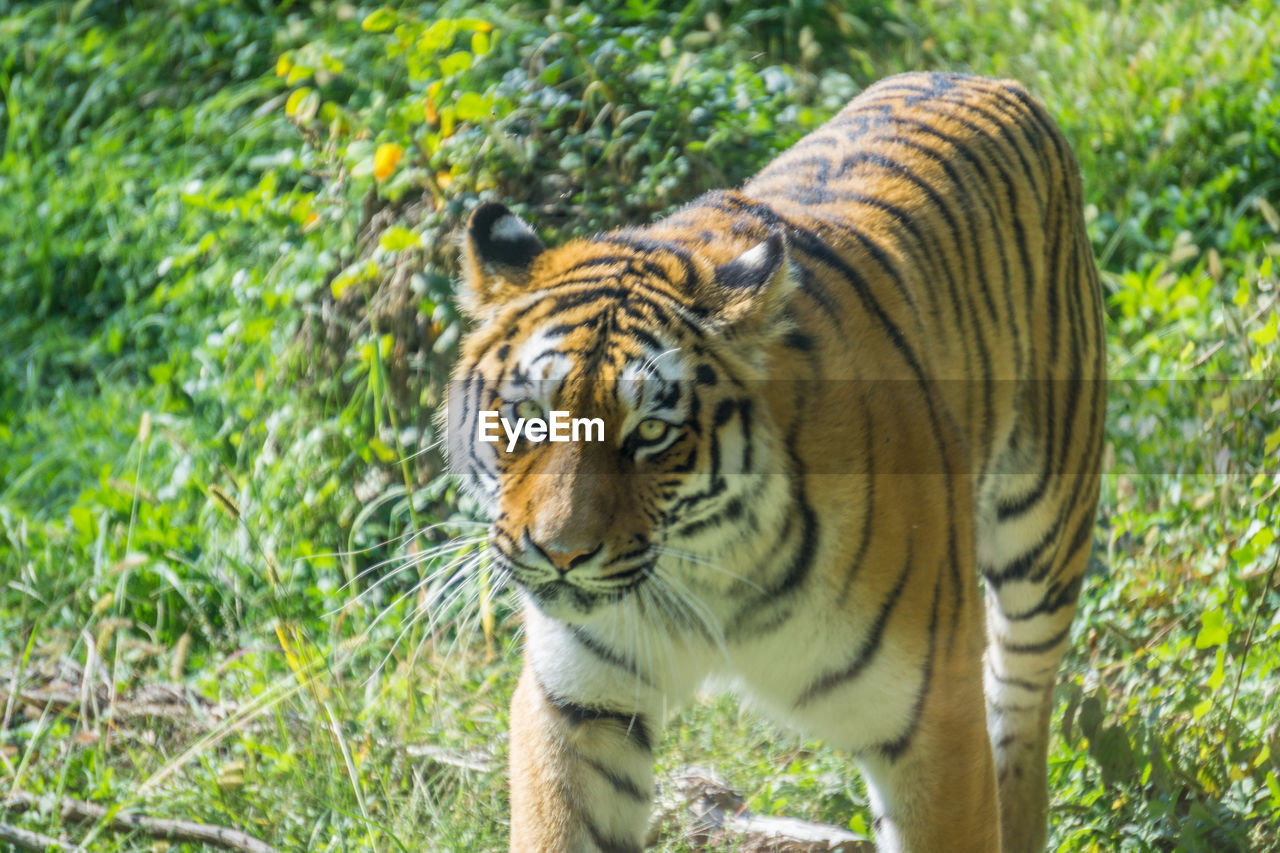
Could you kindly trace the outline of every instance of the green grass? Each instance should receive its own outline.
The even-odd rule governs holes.
[[[1280,11],[1274,4],[1139,0],[1114,5],[1038,0],[995,12],[979,2],[791,4],[760,12],[703,0],[671,13],[640,2],[602,18],[570,5],[550,18],[525,3],[416,9],[218,2],[22,4],[0,2],[0,631],[0,698],[17,685],[29,698],[0,701],[0,792],[13,788],[239,827],[287,850],[485,850],[506,846],[505,710],[519,662],[519,616],[473,572],[471,585],[447,587],[452,568],[477,556],[446,544],[477,531],[433,453],[413,454],[435,439],[432,416],[462,327],[452,307],[453,230],[480,197],[513,202],[553,239],[659,215],[705,188],[737,183],[875,78],[915,67],[1019,77],[1043,99],[1081,156],[1090,232],[1108,290],[1111,391],[1108,459],[1096,552],[1059,697],[1050,767],[1054,848],[1069,851],[1280,851],[1280,594],[1277,590],[1280,405],[1276,348],[1280,215]],[[659,773],[706,765],[744,793],[753,810],[867,828],[866,793],[847,755],[781,730],[726,697],[712,697],[673,719],[659,752]],[[55,813],[33,811],[0,820],[103,850],[152,850],[151,838],[61,824]],[[398,145],[404,155],[385,181],[373,173],[378,145]],[[119,712],[111,721],[82,703],[114,694]],[[473,770],[430,757],[440,747],[490,769]],[[163,681],[179,685],[181,702],[146,693]]]

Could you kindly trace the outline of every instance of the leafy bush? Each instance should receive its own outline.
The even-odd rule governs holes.
[[[957,2],[734,4],[695,0],[678,9],[640,0],[604,10],[584,4],[289,5],[226,2],[17,4],[0,3],[0,305],[0,569],[0,665],[5,683],[61,684],[71,660],[125,699],[161,677],[227,704],[231,717],[153,731],[65,710],[7,716],[0,732],[0,783],[244,826],[286,848],[501,847],[502,773],[405,760],[405,743],[483,752],[499,766],[519,620],[486,583],[467,516],[432,453],[432,417],[463,326],[452,306],[456,233],[471,206],[488,198],[513,204],[551,241],[660,215],[708,188],[736,184],[880,75],[922,66],[1020,77],[1043,99],[1081,155],[1092,236],[1109,292],[1111,375],[1108,466],[1097,552],[1062,689],[1051,762],[1055,843],[1059,850],[1275,850],[1280,798],[1275,494],[1280,493],[1276,202],[1280,21],[1269,4],[1142,0],[1118,10],[1059,0],[1032,0],[1004,10]],[[868,828],[867,796],[840,752],[777,731],[725,699],[677,717],[660,754],[665,767],[714,761],[756,808]],[[149,841],[96,835],[89,847],[143,849]],[[58,834],[57,817],[28,815],[26,825]]]

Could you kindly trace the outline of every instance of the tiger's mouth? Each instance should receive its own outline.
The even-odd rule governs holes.
[[[610,572],[606,575],[585,575],[576,571],[560,572],[553,568],[536,566],[511,553],[503,544],[500,536],[490,536],[489,548],[494,560],[550,615],[559,615],[561,611],[583,613],[619,602],[645,583],[656,570],[659,553],[652,547],[620,555],[605,563],[602,568]]]

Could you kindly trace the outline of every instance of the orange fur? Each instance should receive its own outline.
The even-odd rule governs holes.
[[[768,710],[855,752],[871,783],[882,850],[1030,852],[1044,847],[1046,814],[1045,752],[1051,692],[1092,540],[1102,442],[1104,359],[1100,288],[1083,221],[1076,160],[1042,108],[1017,83],[951,75],[902,75],[876,84],[736,191],[710,193],[655,224],[544,249],[528,228],[497,205],[476,211],[467,245],[468,310],[477,320],[455,377],[457,433],[469,436],[475,410],[523,403],[604,418],[605,443],[523,444],[511,453],[458,443],[451,462],[493,513],[494,558],[522,586],[530,627],[525,668],[512,708],[512,850],[639,850],[651,788],[649,749],[665,715],[706,675],[729,675]],[[643,403],[620,390],[639,375]]]

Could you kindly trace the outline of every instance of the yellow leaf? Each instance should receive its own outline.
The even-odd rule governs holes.
[[[275,631],[281,648],[291,669],[296,673],[300,673],[302,667],[300,662],[292,647],[288,635],[284,626],[280,624],[276,624]]]
[[[382,249],[393,252],[400,251],[417,246],[419,242],[419,237],[411,231],[400,226],[392,226],[383,233],[379,240],[379,244]]]
[[[294,64],[291,67],[286,77],[286,85],[292,86],[311,76],[315,72],[312,68],[306,65]]]
[[[285,108],[286,115],[291,117],[295,115],[302,103],[312,91],[310,87],[301,87],[293,92],[286,101]]]
[[[368,442],[371,449],[381,462],[386,463],[390,463],[396,461],[397,457],[397,453],[384,442],[376,437],[371,437]]]
[[[374,175],[377,181],[384,181],[393,173],[403,155],[404,150],[400,145],[392,143],[384,143],[377,148],[374,157]]]
[[[1273,314],[1270,321],[1265,325],[1250,332],[1249,337],[1256,343],[1263,346],[1270,344],[1277,339],[1277,334],[1278,320],[1280,320],[1280,315]]]
[[[276,66],[276,74],[281,77],[286,76],[293,67],[293,63],[288,53],[284,53],[279,57]]]
[[[1280,446],[1280,428],[1278,428],[1266,436],[1265,441],[1264,454],[1269,455],[1275,452]]]

